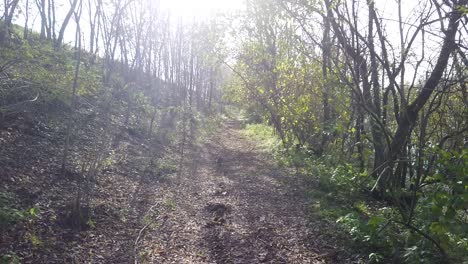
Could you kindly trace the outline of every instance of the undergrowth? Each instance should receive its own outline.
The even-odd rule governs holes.
[[[467,215],[464,209],[468,200],[466,189],[467,183],[467,168],[468,152],[460,153],[452,153],[439,161],[439,175],[434,175],[435,179],[440,179],[444,173],[452,176],[454,181],[458,181],[459,190],[452,190],[442,184],[435,186],[428,186],[423,196],[421,193],[411,224],[406,223],[397,207],[373,199],[369,192],[375,181],[366,171],[360,172],[354,164],[342,162],[335,159],[333,155],[315,156],[304,148],[284,148],[279,138],[275,136],[271,127],[263,124],[247,124],[243,131],[243,135],[258,143],[265,152],[275,158],[279,165],[295,168],[297,177],[303,177],[316,184],[308,189],[311,214],[315,217],[319,217],[327,221],[336,223],[339,229],[335,232],[338,237],[343,231],[351,239],[350,243],[344,243],[356,252],[360,252],[366,255],[370,263],[467,263],[468,241]],[[458,157],[457,163],[452,157]]]

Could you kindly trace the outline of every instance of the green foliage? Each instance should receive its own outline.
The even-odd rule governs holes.
[[[314,147],[320,145],[323,133],[331,133],[340,127],[346,127],[350,117],[349,110],[349,97],[345,93],[338,94],[334,92],[343,85],[338,79],[336,75],[330,73],[327,79],[323,77],[321,66],[317,59],[302,52],[303,45],[296,36],[296,28],[290,23],[284,10],[275,1],[266,0],[262,1],[255,1],[248,10],[240,33],[250,36],[240,43],[238,59],[235,66],[237,79],[232,80],[226,88],[226,93],[231,101],[244,106],[247,111],[249,120],[255,122],[268,121],[286,145],[291,146],[297,143]],[[323,103],[322,96],[326,86],[335,87],[329,91],[329,103],[339,110],[344,109],[339,121],[329,120],[322,122],[322,112],[319,106]],[[268,25],[276,25],[274,30]]]
[[[274,156],[279,163],[285,166],[293,167],[302,175],[318,180],[320,190],[312,190],[309,194],[313,202],[311,208],[317,215],[333,221],[355,241],[351,246],[357,250],[368,252],[369,263],[384,263],[389,259],[393,258],[405,263],[438,263],[441,258],[435,245],[420,234],[399,223],[403,221],[402,216],[397,208],[370,199],[367,193],[374,183],[375,179],[369,176],[367,172],[361,172],[351,164],[347,163],[340,164],[330,156],[317,157],[305,147],[285,149],[271,127],[263,124],[248,124],[242,133],[249,138],[258,142],[264,151]],[[464,254],[468,250],[466,205],[467,201],[468,152],[464,150],[460,152],[439,152],[441,158],[438,162],[437,173],[425,180],[432,183],[425,188],[425,195],[420,197],[413,220],[412,225],[417,227],[420,231],[436,239],[445,250],[451,259],[456,263],[466,261]]]
[[[350,234],[354,241],[359,242],[356,246],[360,247],[364,246],[369,251],[373,251],[381,256],[389,256],[392,252],[392,251],[402,238],[399,233],[396,225],[392,225],[391,218],[394,217],[394,212],[391,208],[385,207],[377,209],[368,207],[368,206],[364,201],[360,201],[352,211],[343,216],[339,217],[336,221],[340,226],[344,230]]]
[[[327,218],[336,219],[337,224],[351,236],[357,242],[356,247],[372,252],[369,256],[369,261],[374,262],[382,261],[382,258],[393,258],[401,255],[404,263],[438,263],[440,256],[437,249],[433,243],[414,231],[399,223],[402,217],[397,208],[374,202],[369,204],[364,191],[369,189],[373,181],[366,173],[360,173],[349,164],[335,166],[335,170],[315,158],[315,162],[310,162],[305,171],[318,176],[322,190],[333,195],[315,195],[314,199],[323,199],[320,207],[321,215]],[[444,249],[454,263],[466,261],[465,253],[468,249],[466,203],[467,205],[467,153],[464,149],[461,153],[453,153],[441,152],[442,157],[438,163],[438,172],[427,180],[434,183],[426,187],[424,196],[419,199],[412,225],[416,227],[422,232],[435,239]],[[352,205],[342,206],[346,201],[350,202],[355,201]]]
[[[384,259],[381,254],[375,253],[370,253],[368,257],[371,264],[372,263],[381,263]]]
[[[259,145],[265,152],[275,154],[280,150],[281,144],[281,140],[274,135],[274,130],[269,126],[261,124],[247,124],[245,130],[242,131],[243,135],[244,135],[252,140],[260,143]]]
[[[11,204],[12,200],[10,196],[6,193],[0,192],[0,226],[7,226],[23,220],[26,216],[27,214],[24,212],[20,210],[13,208]]]
[[[200,114],[194,116],[196,124],[198,124],[197,131],[197,142],[201,143],[205,140],[216,134],[219,130],[222,120],[223,122],[223,118],[221,115],[217,114],[207,116]]]
[[[422,229],[436,239],[452,258],[458,261],[468,261],[468,257],[464,255],[468,250],[468,217],[467,213],[468,205],[468,151],[465,149],[460,152],[448,152],[439,150],[440,158],[437,165],[437,173],[427,180],[432,184],[426,186],[425,195],[421,197],[416,213],[415,221]]]
[[[370,189],[372,184],[373,180],[367,172],[359,172],[353,165],[349,164],[345,164],[343,165],[339,165],[334,169],[330,178],[329,179],[330,184],[339,188],[341,192],[345,192],[349,195],[354,195],[365,191]]]
[[[322,216],[337,222],[368,254],[370,262],[386,262],[387,258],[409,263],[436,263],[446,256],[454,263],[467,262],[468,206],[468,162],[466,146],[466,83],[459,82],[450,75],[444,77],[453,81],[453,85],[440,83],[435,91],[443,90],[447,93],[433,93],[408,127],[409,133],[399,119],[406,113],[405,105],[420,95],[419,84],[404,84],[412,88],[405,94],[389,93],[391,86],[383,85],[378,90],[375,81],[385,82],[388,78],[387,73],[377,71],[363,74],[356,65],[370,64],[367,55],[374,47],[366,47],[362,60],[341,62],[338,58],[352,46],[345,43],[357,35],[353,28],[342,27],[343,39],[328,47],[326,42],[338,36],[339,22],[328,31],[326,25],[321,30],[315,27],[312,12],[344,14],[349,11],[338,1],[331,1],[329,10],[325,11],[323,3],[314,1],[298,1],[285,8],[281,1],[261,0],[249,3],[245,16],[241,17],[238,35],[247,36],[239,41],[235,69],[236,76],[226,87],[227,99],[245,109],[247,122],[270,125],[247,125],[244,135],[260,143],[262,148],[277,159],[280,164],[294,168],[297,175],[305,176],[320,188],[309,192],[314,198],[312,209]],[[361,89],[362,78],[375,78],[368,99]],[[466,69],[457,65],[457,78],[466,75]],[[454,10],[467,14],[467,7],[454,6]],[[382,180],[376,183],[378,171],[383,169]],[[362,54],[360,46],[352,54]],[[454,64],[463,64],[454,56]],[[317,47],[319,39],[324,45]]]
[[[441,158],[438,163],[438,172],[428,180],[437,184],[428,185],[425,191],[425,195],[420,198],[413,220],[412,224],[422,232],[435,239],[443,248],[452,262],[459,263],[466,261],[466,253],[468,249],[466,205],[467,201],[467,165],[467,154],[465,150],[460,153],[455,152],[449,153],[441,151]],[[399,223],[401,216],[396,208],[376,204],[369,206],[362,200],[354,204],[352,211],[338,218],[337,223],[349,233],[353,239],[370,250],[378,249],[379,256],[391,256],[399,253],[398,249],[402,250],[402,260],[406,263],[438,263],[441,257],[437,254],[438,250],[433,243],[421,235]],[[329,188],[335,186],[337,191],[346,193],[346,197],[359,197],[359,186],[367,186],[366,176],[355,172],[348,166],[339,166],[334,171],[333,175],[328,183]]]
[[[42,42],[23,42],[22,44],[14,47],[4,47],[0,48],[0,59],[3,61],[11,61],[13,66],[8,69],[8,81],[10,84],[6,87],[0,86],[0,93],[7,105],[27,100],[31,100],[37,96],[35,103],[36,107],[42,106],[50,108],[68,104],[70,100],[71,92],[74,76],[74,69],[75,65],[74,52],[65,49],[59,52],[54,50],[51,45],[40,43]],[[83,79],[79,88],[79,94],[85,88],[84,84],[86,80],[87,87],[96,87],[97,74],[94,74],[88,70],[86,75],[80,75]],[[90,79],[94,78],[94,82]]]
[[[1,256],[0,257],[0,264],[19,264],[21,263],[21,259],[18,255],[13,252],[8,252],[8,253]]]
[[[31,231],[26,234],[26,237],[32,245],[34,247],[41,247],[43,245],[43,241],[39,238],[39,236],[32,231]]]
[[[157,172],[158,176],[165,176],[173,174],[177,172],[178,170],[177,158],[170,155],[167,155],[162,158],[158,159],[156,166],[157,166]]]
[[[464,15],[467,15],[468,13],[468,7],[460,5],[455,8]]]
[[[175,211],[177,207],[176,201],[175,200],[171,198],[167,198],[164,203],[167,208],[172,211]]]
[[[96,221],[90,218],[86,223],[86,225],[90,228],[95,228],[96,226]]]
[[[39,217],[39,211],[37,207],[32,207],[27,210],[22,210],[16,209],[12,207],[12,199],[7,193],[0,192],[0,229],[6,228],[12,225],[16,224],[20,222],[25,222],[27,227],[35,218]],[[41,239],[35,234],[34,230],[27,228],[31,230],[26,231],[25,237],[31,244],[32,246],[37,247],[41,246],[43,243]],[[11,252],[0,257],[0,263],[20,263],[20,258],[14,253]]]

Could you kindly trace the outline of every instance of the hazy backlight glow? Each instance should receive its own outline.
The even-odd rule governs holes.
[[[228,12],[232,11],[239,10],[243,5],[244,0],[160,0],[160,4],[162,9],[168,10],[172,16],[177,17],[181,17],[185,19],[200,18],[208,18],[218,13],[223,12]]]

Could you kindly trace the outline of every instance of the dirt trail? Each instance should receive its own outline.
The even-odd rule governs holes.
[[[291,185],[285,185],[284,181],[293,180],[286,171],[277,167],[274,162],[258,149],[258,146],[241,135],[238,121],[231,121],[224,124],[218,133],[193,152],[180,179],[180,183],[171,194],[161,194],[166,210],[160,213],[152,228],[142,240],[139,252],[139,263],[324,263],[329,260],[327,253],[333,250],[325,245],[314,244],[317,233],[311,225],[306,214],[307,202]]]

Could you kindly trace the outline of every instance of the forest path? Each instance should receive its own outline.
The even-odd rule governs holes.
[[[220,130],[187,155],[186,165],[180,177],[178,185],[173,187],[173,193],[162,198],[167,209],[159,215],[151,231],[147,231],[139,250],[139,263],[325,263],[331,249],[319,241],[323,241],[318,230],[312,226],[307,215],[307,201],[298,189],[300,185],[284,184],[294,178],[261,151],[257,144],[244,137],[240,132],[240,123],[236,121],[225,122]]]

